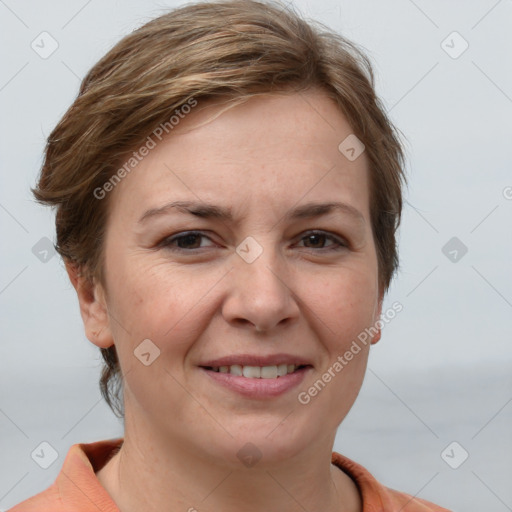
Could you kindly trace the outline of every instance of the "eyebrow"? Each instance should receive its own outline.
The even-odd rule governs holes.
[[[184,201],[173,201],[160,207],[147,210],[138,221],[140,224],[151,218],[169,214],[173,211],[178,211],[182,213],[189,214],[202,218],[211,218],[229,222],[233,222],[233,217],[231,209],[204,202]],[[329,202],[325,203],[308,203],[290,210],[283,218],[286,220],[293,220],[309,218],[313,218],[328,214],[336,210],[365,223],[365,219],[361,212],[354,207],[345,203],[339,202]]]

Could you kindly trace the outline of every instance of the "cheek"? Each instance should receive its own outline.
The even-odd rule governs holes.
[[[299,403],[306,404],[334,428],[343,420],[354,403],[361,388],[366,369],[370,347],[370,338],[361,341],[360,335],[365,335],[365,330],[373,324],[377,297],[377,288],[375,282],[375,275],[371,270],[358,272],[352,270],[342,269],[332,275],[312,291],[309,304],[316,319],[317,332],[326,355],[322,360],[322,366],[312,380],[302,387]]]
[[[163,395],[172,397],[171,401],[176,407],[173,412],[176,420],[179,416],[178,411],[187,411],[186,403],[191,398],[178,383],[182,381],[182,372],[183,362],[190,348],[205,327],[201,321],[206,318],[204,311],[205,304],[201,301],[208,289],[214,284],[208,279],[193,279],[163,265],[143,266],[144,260],[137,264],[133,261],[129,268],[118,267],[111,275],[114,284],[112,296],[116,298],[112,305],[111,326],[124,377],[126,393],[125,398],[131,402],[141,404],[144,409],[159,411]]]
[[[117,267],[111,278],[114,284],[112,296],[116,298],[112,305],[114,338],[119,351],[132,351],[145,339],[150,339],[160,350],[162,354],[169,353],[174,356],[186,352],[191,344],[205,328],[213,306],[212,299],[215,295],[215,285],[221,281],[223,274],[216,271],[199,272],[192,278],[191,274],[171,265],[167,262],[147,262],[147,255]],[[172,361],[178,361],[175,356]]]
[[[376,282],[376,274],[369,269],[358,271],[352,269],[340,269],[335,272],[330,273],[329,277],[321,280],[316,286],[312,287],[310,283],[303,283],[304,290],[303,296],[308,297],[306,302],[320,321],[324,324],[324,328],[327,333],[330,344],[341,349],[348,344],[375,321],[374,317],[378,299],[378,292]]]

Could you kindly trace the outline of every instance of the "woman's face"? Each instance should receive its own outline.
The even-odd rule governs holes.
[[[171,136],[158,143],[111,192],[110,214],[105,239],[106,296],[96,293],[97,307],[104,302],[106,315],[85,319],[89,339],[100,346],[116,345],[125,385],[126,428],[149,430],[154,438],[218,460],[237,461],[238,450],[258,450],[269,463],[328,444],[358,395],[366,367],[369,343],[348,361],[344,355],[362,331],[375,323],[380,313],[377,261],[369,213],[369,178],[365,154],[349,159],[337,148],[353,131],[330,99],[316,89],[306,93],[254,98],[199,127],[219,107],[211,104],[204,111],[202,102],[172,130]],[[330,377],[311,392],[307,391],[330,369]],[[313,209],[313,206],[341,202],[341,207]],[[284,376],[293,363],[306,366]],[[237,365],[255,367],[244,370],[248,377],[240,376]],[[261,370],[268,379],[252,377]],[[188,203],[182,207],[170,206],[173,202]]]

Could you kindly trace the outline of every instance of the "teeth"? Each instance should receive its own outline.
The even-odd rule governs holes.
[[[273,379],[277,378],[278,374],[278,367],[276,366],[266,366],[261,368],[261,378],[268,379]]]
[[[273,379],[284,376],[287,374],[293,373],[298,367],[298,365],[290,364],[282,364],[278,365],[261,367],[257,366],[243,366],[234,364],[236,365],[216,367],[212,368],[213,371],[221,373],[229,373],[238,376],[242,376],[248,378],[252,378]]]
[[[230,373],[238,376],[242,376],[242,366],[238,365],[233,365],[227,369],[230,370],[226,373]]]
[[[242,372],[243,376],[249,378],[261,378],[261,367],[249,366],[244,366]]]
[[[283,376],[287,374],[288,372],[288,367],[286,364],[282,364],[277,366],[277,375],[279,376]],[[294,366],[295,365],[290,365],[290,367]]]

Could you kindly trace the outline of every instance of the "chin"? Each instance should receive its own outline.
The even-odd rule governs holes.
[[[318,440],[318,433],[311,432],[306,426],[291,422],[289,418],[285,420],[287,413],[277,418],[273,416],[264,420],[260,418],[249,421],[241,421],[236,425],[227,426],[226,429],[233,437],[225,435],[221,441],[213,444],[217,457],[223,458],[230,465],[234,465],[235,469],[240,469],[241,463],[247,467],[252,467],[256,466],[260,469],[268,469],[284,461],[288,461],[310,447],[316,437]]]

